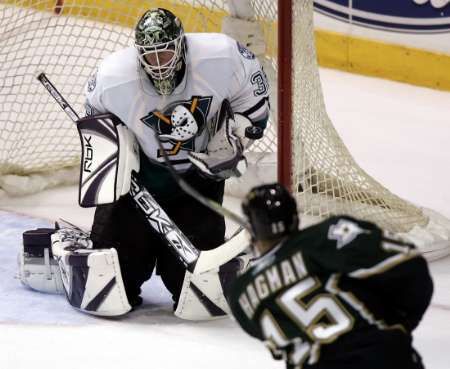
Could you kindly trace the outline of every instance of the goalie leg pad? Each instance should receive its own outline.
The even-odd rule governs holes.
[[[63,294],[64,290],[58,264],[53,257],[51,247],[51,236],[55,231],[55,229],[49,228],[37,228],[39,229],[29,230],[23,233],[23,244],[18,256],[19,278],[24,285],[32,289],[40,292],[56,294]]]
[[[182,288],[176,309],[174,313],[178,318],[189,320],[211,320],[226,317],[230,312],[229,306],[225,297],[230,286],[237,276],[247,268],[249,260],[248,256],[238,256],[222,266],[218,269],[195,275],[187,271],[186,272]]]
[[[80,238],[74,238],[66,229],[58,231],[51,236],[53,253],[59,264],[64,289],[66,297],[71,306],[86,313],[102,316],[117,316],[125,314],[131,310],[131,306],[127,298],[121,273],[117,252],[114,248],[108,249],[93,249],[88,247],[93,243],[79,242]]]

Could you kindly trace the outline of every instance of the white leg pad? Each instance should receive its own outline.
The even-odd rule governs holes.
[[[18,276],[22,284],[34,290],[45,293],[58,294],[63,294],[64,290],[58,264],[53,258],[51,250],[51,243],[50,236],[54,231],[53,229],[43,228],[26,231],[23,236],[24,241],[18,255]]]
[[[224,291],[237,276],[240,273],[248,266],[248,256],[240,256],[223,265],[220,269],[216,269],[200,274],[193,274],[187,271],[186,272],[177,307],[174,313],[177,317],[188,320],[211,320],[226,317],[230,312],[229,306],[225,297]]]
[[[229,312],[229,308],[225,298],[217,269],[198,275],[194,275],[186,271],[182,289],[178,303],[177,308],[174,313],[177,317],[188,320],[210,320],[225,317]]]
[[[74,242],[72,237],[67,237],[67,231],[61,230],[52,235],[52,248],[54,257],[58,260],[64,289],[67,299],[72,306],[86,313],[103,316],[117,316],[125,314],[131,310],[131,306],[128,301],[123,282],[117,252],[114,248],[108,249],[90,249],[78,242]]]
[[[59,268],[57,262],[50,257],[48,249],[44,249],[44,257],[34,257],[22,251],[18,254],[18,263],[19,271],[18,275],[21,282],[26,286],[36,291],[53,294],[63,294],[64,291]]]

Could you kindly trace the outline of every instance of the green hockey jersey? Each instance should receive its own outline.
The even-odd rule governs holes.
[[[289,367],[301,368],[303,363],[316,364],[324,355],[333,356],[345,355],[346,350],[355,350],[361,345],[383,339],[385,332],[394,330],[410,342],[412,330],[417,326],[429,303],[432,293],[432,284],[426,262],[413,245],[389,238],[374,224],[343,216],[330,218],[321,223],[297,232],[254,261],[249,269],[237,279],[232,287],[229,299],[232,312],[237,321],[247,333],[265,342],[275,357],[286,359]]]

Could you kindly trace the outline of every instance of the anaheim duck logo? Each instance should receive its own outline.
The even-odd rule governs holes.
[[[339,20],[358,25],[372,28],[405,33],[442,33],[450,31],[450,0],[379,0],[375,1],[371,0],[364,0],[354,1],[352,7],[348,6],[348,1],[338,0],[314,0],[314,6],[316,11]]]
[[[193,96],[190,100],[178,101],[172,103],[161,111],[154,110],[140,120],[154,130],[159,136],[162,142],[169,142],[173,145],[166,152],[168,156],[176,156],[181,150],[190,151],[195,151],[195,138],[201,134],[205,128],[212,100],[212,96],[205,97],[197,96]],[[162,153],[158,150],[157,156],[162,157]]]

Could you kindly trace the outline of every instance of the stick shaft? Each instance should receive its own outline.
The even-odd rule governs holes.
[[[42,72],[36,77],[46,89],[49,93],[66,113],[72,121],[76,123],[79,119],[78,115],[75,111],[56,88],[50,81],[47,77],[44,72]]]

